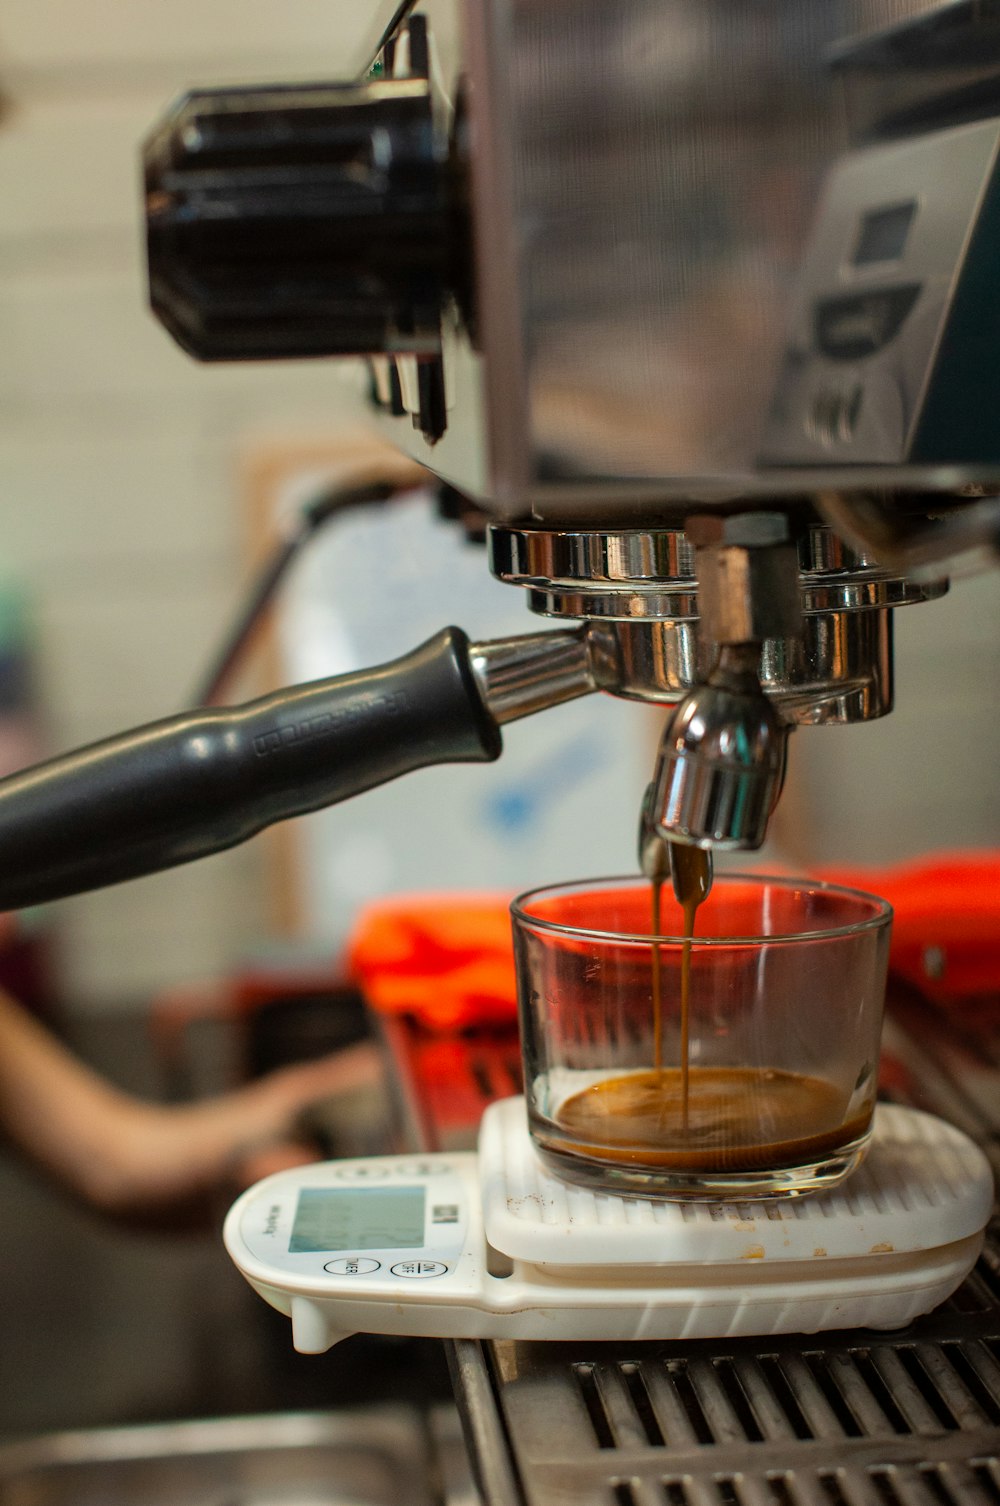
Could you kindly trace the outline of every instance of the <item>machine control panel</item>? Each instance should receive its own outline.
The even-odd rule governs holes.
[[[1000,389],[991,267],[995,266],[1000,202],[998,171],[999,122],[991,119],[865,147],[841,159],[830,175],[800,274],[788,342],[759,458],[764,465],[857,464],[952,461],[989,462],[1000,459],[1000,440],[993,418]]]

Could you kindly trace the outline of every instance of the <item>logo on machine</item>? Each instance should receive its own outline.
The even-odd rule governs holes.
[[[279,1205],[272,1205],[269,1210],[263,1230],[263,1235],[274,1237],[277,1235],[278,1225],[281,1210]]]

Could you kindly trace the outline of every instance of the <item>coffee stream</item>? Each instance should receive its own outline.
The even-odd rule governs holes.
[[[711,866],[708,854],[693,845],[673,844],[671,851],[671,868],[675,895],[682,907],[684,930],[680,978],[680,1051],[682,1130],[686,1134],[689,1127],[690,1080],[690,993],[691,947],[697,908],[707,896],[711,885]],[[663,1069],[662,957],[659,938],[662,934],[662,878],[654,878],[651,883],[652,903],[652,989],[654,1024],[654,1070],[660,1074]]]

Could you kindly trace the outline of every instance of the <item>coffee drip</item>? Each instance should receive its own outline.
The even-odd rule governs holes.
[[[680,1056],[682,1127],[687,1130],[689,1118],[690,1079],[690,986],[691,946],[697,909],[707,896],[711,886],[712,870],[709,855],[698,847],[672,844],[670,865],[674,892],[682,908],[684,932],[681,968],[680,1007]],[[652,990],[654,1021],[654,1069],[658,1073],[663,1071],[663,1048],[662,954],[659,938],[662,934],[662,875],[651,880],[652,914]]]

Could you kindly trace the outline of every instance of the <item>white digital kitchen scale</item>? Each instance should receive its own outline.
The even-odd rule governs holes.
[[[924,1113],[893,1106],[878,1107],[871,1150],[862,1166],[837,1188],[814,1196],[750,1202],[686,1202],[603,1194],[558,1180],[538,1160],[528,1134],[523,1098],[494,1103],[483,1116],[478,1153],[435,1154],[336,1161],[305,1166],[271,1176],[241,1195],[228,1214],[224,1231],[225,1246],[242,1274],[265,1300],[291,1318],[295,1349],[318,1354],[352,1333],[551,1340],[690,1339],[857,1327],[898,1328],[935,1306],[956,1288],[977,1259],[994,1196],[992,1171],[979,1148],[958,1130]]]

